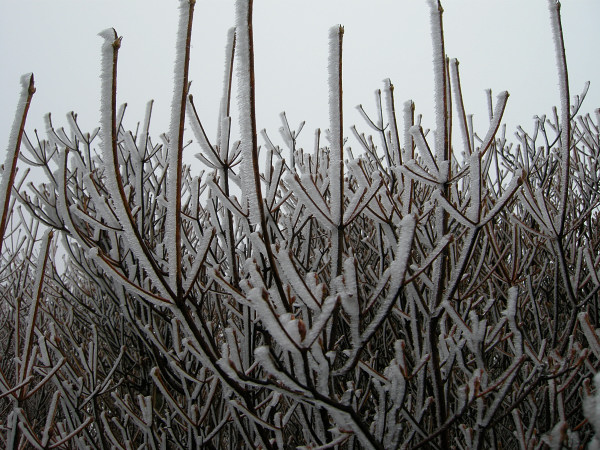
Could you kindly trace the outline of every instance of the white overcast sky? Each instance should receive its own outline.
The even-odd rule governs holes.
[[[256,0],[254,13],[258,127],[265,128],[278,143],[279,112],[286,110],[292,126],[305,119],[307,123],[301,143],[310,148],[315,127],[328,128],[327,73],[328,28],[336,24],[345,25],[344,60],[345,124],[368,130],[354,108],[361,102],[369,112],[374,110],[374,91],[383,86],[382,80],[389,77],[394,84],[398,110],[407,99],[413,99],[426,127],[433,126],[432,74],[429,10],[426,0]],[[42,117],[51,111],[55,124],[66,125],[65,114],[74,110],[85,130],[90,131],[98,125],[100,47],[103,40],[96,33],[113,26],[123,38],[119,59],[118,101],[128,103],[125,125],[132,127],[143,118],[146,101],[155,98],[154,119],[151,131],[155,137],[167,129],[172,89],[177,0],[0,0],[0,49],[3,59],[0,68],[0,154],[4,154],[20,87],[19,78],[23,73],[34,72],[37,89],[29,115],[27,132],[43,128]],[[447,55],[459,58],[466,110],[475,114],[475,129],[484,134],[487,123],[485,89],[490,87],[495,94],[505,89],[511,94],[505,116],[511,135],[517,123],[531,130],[533,115],[549,113],[558,100],[556,68],[546,0],[446,0],[443,4]],[[197,0],[191,64],[192,92],[209,135],[214,136],[222,81],[225,35],[234,22],[233,0]],[[600,106],[600,26],[600,0],[564,0],[562,14],[572,95],[579,93],[588,79],[592,84],[583,112],[591,112]]]

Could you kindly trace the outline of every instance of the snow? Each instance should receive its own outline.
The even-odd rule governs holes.
[[[107,275],[133,295],[137,295],[147,300],[157,306],[167,306],[170,297],[162,285],[153,284],[153,287],[157,288],[163,297],[154,294],[131,282],[106,262],[100,255],[97,247],[90,247],[86,255]],[[79,240],[79,244],[83,246],[83,242]]]
[[[439,168],[431,151],[425,139],[421,126],[415,125],[410,128],[409,132],[413,139],[420,154],[424,161],[426,166],[434,177],[439,177]]]
[[[309,308],[314,311],[320,311],[321,307],[317,298],[317,294],[310,289],[304,277],[301,277],[292,261],[291,255],[289,249],[281,249],[275,253],[281,271],[288,283],[291,285],[294,292],[298,297],[299,301],[306,305]],[[311,277],[306,277],[307,281]]]
[[[2,175],[2,180],[0,183],[0,213],[3,214],[3,220],[7,220],[7,214],[12,186],[11,185],[14,179],[13,167],[15,169],[20,149],[19,134],[23,117],[27,108],[27,102],[29,95],[29,89],[33,87],[33,74],[25,74],[20,78],[21,87],[21,91],[17,105],[14,121],[10,132],[7,149],[6,158]],[[0,230],[3,234],[5,230]],[[0,236],[1,240],[5,236]]]
[[[555,48],[557,68],[558,68],[561,109],[561,124],[565,124],[569,122],[565,120],[570,112],[570,105],[569,107],[570,98],[568,80],[568,73],[566,64],[564,43],[563,39],[561,18],[560,15],[560,9],[561,5],[559,1],[555,0],[548,0],[548,5],[550,14],[552,34]],[[561,130],[561,139],[565,138],[565,126]],[[566,138],[563,142],[563,149],[565,144]]]
[[[271,356],[269,347],[265,346],[260,346],[255,349],[254,354],[255,358],[268,373],[273,376],[285,386],[292,391],[300,392],[308,398],[312,397],[311,393],[303,389],[291,378],[277,369]]]
[[[484,219],[480,222],[480,226],[483,226],[502,210],[506,204],[512,197],[516,191],[523,182],[523,172],[519,168],[514,174],[508,185],[501,196],[496,202],[494,206],[486,215]]]
[[[279,320],[288,336],[298,345],[300,345],[306,334],[306,329],[304,323],[301,319],[297,319],[293,314],[289,313],[285,313],[279,316]]]
[[[359,302],[359,296],[356,269],[356,262],[355,258],[351,256],[344,260],[343,269],[343,286],[341,294],[342,304],[344,311],[348,314],[350,323],[349,324],[351,331],[351,340],[354,348],[360,346],[360,335],[359,331],[360,327],[360,318],[361,314]]]
[[[570,100],[569,83],[562,28],[560,13],[560,2],[555,0],[548,0],[553,38],[554,42],[558,72],[558,77],[560,97],[560,119],[559,123],[560,127],[561,167],[561,180],[559,206],[558,210],[559,214],[559,220],[558,229],[559,235],[563,232],[569,184],[570,156],[570,136],[571,132],[570,117]]]
[[[249,292],[248,297],[252,305],[265,328],[277,343],[282,348],[286,351],[294,353],[298,350],[299,341],[295,339],[299,337],[292,329],[289,323],[292,319],[290,315],[286,313],[278,317],[271,305],[268,293],[263,288],[254,288]],[[286,327],[290,327],[289,331]]]
[[[25,351],[21,358],[21,369],[19,378],[21,382],[27,377],[32,369],[33,363],[28,360],[36,354],[32,351],[34,330],[39,308],[42,292],[45,271],[50,244],[53,234],[52,230],[47,230],[44,234],[40,249],[40,253],[37,260],[34,276],[33,296],[27,320],[27,326],[25,338]]]
[[[133,207],[124,197],[130,193],[149,195],[161,220],[165,204],[172,218],[179,214],[176,178],[190,173],[179,173],[180,128],[186,83],[175,84],[169,151],[168,197],[156,184],[147,191],[139,190],[143,168],[154,184],[164,173],[151,174],[154,164],[163,172],[167,153],[163,147],[145,167],[140,152],[151,151],[148,135],[149,106],[143,131],[135,143],[132,133],[114,134],[113,61],[116,32],[107,30],[103,50],[101,166],[89,166],[74,152],[59,152],[52,162],[56,184],[37,204],[64,222],[72,252],[92,274],[101,274],[95,293],[123,288],[115,306],[132,295],[141,308],[139,318],[124,317],[168,358],[172,375],[181,379],[183,393],[176,398],[170,378],[153,368],[150,379],[164,397],[165,424],[153,420],[150,398],[139,396],[117,398],[114,423],[99,411],[109,439],[127,445],[126,430],[150,436],[149,424],[158,443],[177,420],[195,429],[181,445],[206,444],[206,434],[249,432],[264,421],[270,438],[280,446],[291,428],[304,429],[306,445],[331,446],[341,435],[340,445],[358,445],[357,433],[367,447],[369,432],[383,448],[413,445],[411,429],[425,438],[444,424],[435,424],[433,402],[426,387],[431,373],[427,365],[432,349],[438,349],[441,374],[453,405],[448,430],[459,447],[476,441],[477,429],[528,380],[536,376],[538,366],[549,354],[557,366],[567,364],[538,329],[540,349],[532,338],[524,348],[523,312],[530,304],[518,289],[539,290],[535,276],[524,279],[509,291],[484,277],[490,253],[510,245],[510,237],[493,248],[479,230],[501,211],[522,213],[513,202],[523,176],[519,170],[503,178],[501,193],[489,195],[481,178],[493,157],[482,159],[482,153],[492,147],[508,95],[501,93],[481,148],[465,151],[447,197],[440,188],[451,162],[440,157],[441,136],[450,131],[450,122],[436,123],[435,142],[414,122],[412,101],[404,107],[404,167],[391,169],[406,176],[403,186],[389,190],[372,160],[343,161],[343,122],[340,83],[341,27],[330,30],[330,149],[318,144],[315,154],[298,150],[299,171],[280,181],[286,169],[279,148],[268,142],[264,182],[256,178],[257,159],[252,82],[251,35],[247,26],[250,1],[238,0],[236,66],[240,87],[242,166],[230,171],[245,174],[242,206],[216,179],[226,170],[219,158],[229,153],[229,89],[235,36],[230,30],[216,149],[212,147],[199,121],[192,117],[192,128],[217,176],[184,180],[183,197],[193,205],[184,220],[191,233],[185,241],[186,261],[173,261],[178,248],[170,221],[166,226],[171,241],[157,237],[150,250],[132,215],[144,213],[139,196]],[[600,354],[600,337],[583,308],[576,328],[582,331],[568,340],[567,358],[581,357],[570,375],[550,381],[569,397],[588,386],[568,383],[590,377],[588,357]],[[104,335],[92,329],[93,341],[73,350],[85,373],[60,392],[88,396],[86,382],[100,386],[104,366],[113,364],[97,353]],[[33,327],[36,319],[30,315],[26,337],[38,336],[41,356],[22,357],[22,366],[50,363],[61,332],[48,329],[49,339]],[[574,285],[597,284],[596,267],[600,258],[582,247],[572,279]],[[522,200],[548,228],[557,215],[537,189],[529,187]],[[194,290],[199,302],[188,317],[170,300],[174,287]],[[260,229],[258,213],[264,186],[269,207],[279,201],[269,230]],[[593,426],[600,430],[600,394],[591,396],[585,413]],[[513,365],[489,383],[489,364],[503,363],[493,356],[498,350]],[[441,38],[435,54],[444,59],[439,23],[439,3],[431,1],[434,38]],[[88,239],[108,230],[112,260]],[[432,301],[439,286],[449,296],[461,282],[461,302],[443,296],[441,305]],[[337,256],[328,239],[345,232],[347,248]],[[49,134],[54,143],[73,145],[74,138],[59,129]],[[423,333],[431,317],[440,317],[433,343]],[[181,67],[185,4],[181,1],[178,62]],[[389,81],[384,113],[390,123],[395,113]],[[443,275],[436,263],[451,256],[444,284],[431,279]],[[235,213],[233,242],[228,242],[226,214]],[[182,263],[187,281],[175,280],[174,263]],[[537,440],[555,425],[554,421],[541,431],[523,430]],[[342,320],[346,335],[335,335],[334,314]],[[385,131],[394,152],[397,132],[393,126]],[[412,179],[426,181],[420,192],[411,193]],[[165,253],[169,256],[170,282],[155,267],[165,270]],[[261,390],[260,398],[244,395],[246,385]],[[274,244],[266,248],[264,235],[268,230],[277,238]],[[463,426],[451,421],[453,412],[468,419]],[[463,124],[463,139],[472,139],[472,126]],[[289,146],[296,143],[293,130],[283,134]],[[41,286],[44,277],[38,264],[34,282]],[[436,98],[448,95],[447,86],[437,87]],[[443,208],[450,214],[449,226],[437,227],[446,217]],[[124,273],[118,262],[140,269]],[[112,150],[116,137],[125,157]],[[167,321],[160,325],[152,317],[164,313]],[[274,287],[273,276],[281,276],[280,292]],[[519,249],[527,243],[525,224]],[[71,309],[66,322],[79,320]],[[410,420],[426,425],[422,429],[411,426]],[[132,155],[126,178],[127,151]],[[403,189],[403,209],[397,201]],[[527,418],[529,430],[538,425]],[[562,401],[557,390],[551,400]],[[469,385],[473,404],[467,404]],[[419,163],[412,150],[416,143]],[[415,214],[407,208],[412,200]]]
[[[218,144],[220,153],[221,160],[224,161],[228,154],[230,149],[231,119],[229,116],[221,118],[223,119],[220,122],[220,127]],[[234,154],[229,156],[229,161],[234,161],[237,155]]]
[[[407,100],[403,106],[403,121],[404,147],[405,159],[414,159],[413,150],[413,139],[410,130],[413,125],[414,119],[414,102],[411,100]]]
[[[117,155],[113,151],[112,134],[113,114],[115,107],[112,100],[113,72],[113,52],[117,51],[120,42],[114,29],[108,29],[99,34],[105,39],[102,49],[101,80],[101,128],[99,133],[101,141],[100,146],[106,176],[105,181],[112,208],[119,222],[123,228],[123,236],[139,263],[151,279],[153,286],[157,288],[161,296],[166,300],[171,297],[149,260],[142,241],[138,239],[129,207],[122,195],[122,184],[118,167]],[[110,273],[115,273],[98,257],[95,261]],[[130,283],[122,281],[118,275],[114,279],[122,282],[127,289],[137,291]],[[68,217],[68,211],[64,207],[63,217]],[[152,301],[157,301],[146,294],[141,294]]]
[[[229,357],[237,371],[242,370],[243,366],[241,361],[238,344],[238,340],[234,331],[231,327],[225,328],[225,334],[227,341]]]
[[[343,27],[339,26],[335,26],[330,29],[329,38],[329,63],[328,67],[329,93],[329,106],[330,136],[331,144],[329,174],[331,186],[331,217],[334,224],[337,225],[341,224],[342,219],[343,201],[343,135],[342,94],[341,89],[342,79],[342,49]]]
[[[414,215],[408,215],[402,219],[400,224],[401,230],[394,259],[390,266],[391,282],[389,287],[387,296],[382,301],[374,317],[360,337],[360,342],[366,342],[375,333],[389,313],[396,300],[400,289],[403,285],[406,271],[411,252],[416,226],[416,221]],[[360,349],[362,347],[357,343],[356,349]]]
[[[79,127],[76,122],[75,115],[72,111],[66,115],[67,121],[69,124],[70,128],[72,132],[75,136],[78,139],[82,142],[85,142],[86,140]]]
[[[474,224],[451,204],[445,199],[440,190],[437,190],[432,194],[431,199],[436,201],[438,204],[440,206],[446,210],[452,219],[465,226],[469,227]]]
[[[399,130],[398,132],[393,92],[394,87],[389,78],[384,80],[384,103],[385,113],[389,125],[390,143],[390,152],[392,155],[392,164],[397,165],[401,163],[403,159],[401,155]]]
[[[523,340],[522,335],[517,325],[516,319],[516,315],[518,307],[517,303],[519,291],[518,287],[515,286],[510,288],[507,302],[507,306],[504,312],[504,316],[507,318],[511,331],[513,334],[513,343],[515,347],[516,355],[520,357],[523,353]]]
[[[147,148],[149,136],[149,129],[152,112],[153,100],[150,100],[146,106],[145,116],[142,131],[139,136],[137,144],[138,148],[144,150]]]
[[[438,0],[429,0],[431,25],[431,30],[433,49],[434,92],[435,127],[435,156],[438,161],[446,160],[445,151],[446,113],[446,56],[444,46],[442,31],[442,10]]]
[[[481,210],[481,157],[479,152],[477,152],[472,154],[469,158],[470,182],[470,203],[467,212],[467,217],[471,222],[475,223],[479,222]]]
[[[288,174],[285,181],[289,184],[292,191],[306,207],[311,215],[321,222],[331,224],[332,220],[329,215],[330,211],[309,174],[303,174],[300,179],[297,174]]]
[[[105,39],[102,46],[101,59],[101,90],[100,121],[100,130],[99,135],[104,156],[104,161],[109,160],[106,153],[111,152],[110,160],[112,161],[112,132],[113,112],[112,95],[113,73],[113,62],[114,52],[117,51],[114,45],[117,41],[117,34],[115,30],[111,28],[103,31],[98,35]]]
[[[187,55],[186,45],[188,34],[188,28],[192,19],[188,0],[180,0],[179,9],[179,16],[174,67],[174,86],[171,107],[171,118],[169,130],[169,142],[167,184],[166,188],[167,194],[167,210],[165,226],[167,232],[165,238],[169,257],[168,262],[169,281],[172,290],[176,291],[177,278],[180,274],[180,256],[179,247],[181,243],[177,242],[179,222],[181,190],[182,138],[180,131],[185,119],[185,107],[187,91]]]
[[[209,166],[216,168],[220,167],[221,163],[217,157],[212,146],[198,117],[194,113],[194,108],[191,102],[187,102],[187,113],[189,117],[189,122],[195,138],[203,153],[195,155],[198,159],[202,160],[206,157],[207,161],[203,161]]]
[[[257,225],[261,223],[260,208],[262,200],[260,190],[260,181],[255,179],[254,172],[256,144],[255,127],[253,123],[255,113],[254,106],[254,96],[251,73],[253,64],[251,52],[250,31],[248,26],[249,12],[248,0],[236,0],[236,49],[238,93],[239,120],[241,141],[240,145],[242,158],[240,173],[242,180],[243,191],[249,203],[249,218],[252,225]]]
[[[596,358],[600,358],[600,338],[597,332],[594,327],[593,327],[588,314],[586,311],[583,311],[578,314],[578,318],[582,331],[586,338],[590,349],[594,354]],[[600,431],[600,428],[597,429]]]
[[[225,143],[229,141],[229,131],[224,120],[230,116],[229,109],[230,103],[230,92],[232,80],[231,77],[231,70],[234,57],[236,33],[233,27],[228,30],[225,54],[223,89],[219,115],[220,119],[218,124],[217,137],[217,143],[219,146],[221,160],[224,159],[228,149]]]
[[[409,178],[429,184],[438,187],[439,185],[439,180],[433,179],[431,174],[427,172],[413,159],[407,161],[399,168],[398,173],[403,175]],[[427,204],[425,206],[427,207],[432,206]],[[407,201],[411,199],[407,197]]]
[[[197,281],[198,275],[206,261],[206,257],[209,250],[209,247],[213,240],[215,232],[215,229],[206,229],[201,239],[196,252],[195,252],[193,264],[184,281],[184,291],[188,291],[193,283]]]
[[[370,202],[384,184],[380,172],[374,172],[371,176],[371,182],[370,186],[364,184],[360,184],[356,191],[353,194],[349,204],[344,213],[343,224],[347,225],[351,222],[368,206]],[[358,176],[356,180],[362,180]]]
[[[587,448],[592,449],[600,449],[600,372],[597,372],[594,377],[595,394],[585,398],[583,404],[583,410],[586,417],[593,427],[595,434],[593,439]]]
[[[482,142],[479,152],[483,155],[487,150],[492,143],[498,129],[500,125],[507,102],[509,95],[508,91],[502,91],[497,97],[496,105],[493,111],[492,117],[488,131]]]
[[[321,312],[314,320],[313,325],[307,333],[305,340],[304,339],[305,344],[310,345],[315,342],[331,317],[340,299],[339,295],[331,295],[324,300],[323,305]]]
[[[457,114],[459,121],[459,126],[464,145],[467,155],[472,154],[472,149],[470,145],[469,133],[469,129],[467,121],[467,117],[465,112],[460,81],[459,70],[459,61],[455,58],[453,58],[450,63],[451,73],[451,81],[455,98],[455,103],[457,110]]]

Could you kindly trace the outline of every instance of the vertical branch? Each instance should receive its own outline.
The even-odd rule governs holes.
[[[0,211],[2,214],[0,222],[0,255],[2,254],[3,242],[8,220],[11,193],[16,175],[16,168],[27,115],[31,102],[32,97],[35,92],[34,79],[33,73],[21,77],[22,90],[18,104],[12,129],[9,137],[9,141],[7,151],[7,156],[5,161],[0,184]]]
[[[388,112],[388,121],[391,128],[390,133],[393,152],[392,157],[394,161],[394,165],[399,166],[403,165],[403,160],[397,121],[396,115],[394,93],[394,86],[389,78],[385,80],[386,87],[385,91],[386,97],[386,108]],[[401,175],[402,183],[404,179],[404,175]]]
[[[404,131],[405,159],[409,161],[414,159],[414,153],[415,147],[413,135],[410,130],[414,125],[414,116],[415,108],[413,100],[409,100],[404,103],[404,113],[403,117],[404,127]],[[403,186],[402,201],[402,211],[404,216],[412,213],[412,200],[414,188],[414,182],[413,178],[406,178],[406,181]]]
[[[430,0],[433,52],[434,80],[435,125],[435,154],[438,164],[449,159],[448,151],[449,145],[448,127],[447,126],[448,119],[447,115],[448,109],[447,84],[447,70],[443,32],[443,23],[442,19],[443,9],[439,0]]]
[[[265,218],[258,160],[257,128],[255,106],[255,80],[252,18],[253,0],[237,0],[237,12],[236,35],[237,41],[236,50],[238,62],[238,79],[240,87],[239,98],[241,135],[242,159],[243,167],[241,171],[244,181],[244,187],[248,190],[247,194],[249,201],[249,212],[251,224],[261,226],[263,235],[268,235]]]
[[[136,205],[140,205],[141,211],[145,211],[145,207],[146,199],[144,193],[144,172],[145,160],[148,154],[149,136],[149,130],[153,104],[152,100],[147,103],[145,118],[143,128],[137,145],[140,150],[140,166],[137,174],[136,187]],[[138,229],[142,234],[145,227],[146,215],[141,213],[138,223]]]
[[[186,102],[188,87],[188,80],[192,25],[195,0],[181,0],[178,37],[174,70],[175,83],[172,104],[168,161],[169,159],[167,193],[168,202],[167,207],[167,226],[169,265],[169,283],[171,288],[176,294],[177,301],[181,301],[183,294],[181,262],[182,264],[181,233],[181,204],[182,172],[182,160]]]
[[[30,363],[33,361],[30,359],[33,346],[34,331],[40,302],[42,297],[42,293],[44,276],[49,254],[49,249],[53,235],[52,230],[47,230],[43,238],[39,256],[37,261],[32,296],[32,301],[27,322],[27,326],[24,344],[23,352],[21,356],[21,368],[18,382],[21,383],[26,379],[31,369]],[[21,387],[20,399],[24,399],[27,390],[27,386]]]
[[[560,10],[561,5],[559,1],[555,0],[549,0],[549,7],[551,18],[551,23],[555,48],[559,79],[560,99],[560,118],[561,172],[558,235],[562,236],[564,230],[568,196],[570,163],[570,136],[571,132],[570,115],[570,99],[568,75]]]
[[[230,117],[231,92],[236,46],[236,32],[234,27],[229,30],[225,58],[225,70],[217,136],[217,143],[219,147],[220,159],[223,163],[220,169],[219,183],[225,195],[230,196],[229,175],[230,163],[227,153],[229,149]],[[224,215],[225,224],[226,255],[229,261],[230,277],[234,286],[238,287],[240,276],[236,259],[233,215],[230,209],[225,208]],[[243,304],[243,318],[244,328],[243,332],[244,348],[242,355],[242,366],[245,371],[250,365],[250,359],[253,352],[252,344],[253,340],[253,325],[251,312],[249,306]]]
[[[451,80],[453,87],[456,105],[457,105],[460,128],[466,150],[467,150],[467,156],[471,154],[473,150],[470,144],[469,133],[469,129],[463,101],[462,88],[460,81],[459,70],[459,61],[456,59],[452,59],[451,64],[452,75],[453,75]]]
[[[430,0],[433,49],[434,79],[436,127],[435,132],[435,156],[439,171],[438,188],[442,197],[447,200],[448,194],[448,181],[450,168],[449,159],[449,146],[447,82],[447,68],[444,44],[442,15],[443,10],[439,0]],[[428,350],[431,355],[429,366],[434,399],[437,425],[441,426],[446,420],[446,406],[444,388],[440,372],[440,358],[437,342],[439,317],[429,317],[426,327],[426,339]],[[447,276],[447,267],[449,255],[449,250],[447,246],[436,259],[433,264],[432,280],[434,284],[430,301],[430,309],[438,306],[442,299]],[[448,212],[438,203],[434,213],[437,240],[441,239],[447,232]],[[439,436],[443,448],[449,448],[449,433],[445,431]]]
[[[223,131],[223,120],[230,118],[230,113],[231,95],[234,63],[235,56],[236,40],[235,28],[231,28],[228,32],[225,59],[225,69],[223,85],[223,89],[217,127],[217,142],[220,147],[220,156],[223,161],[226,158],[224,153],[228,148],[223,148],[222,144],[226,138],[222,135]]]
[[[447,70],[444,45],[442,16],[443,10],[438,0],[430,0],[431,14],[432,36],[434,53],[433,58],[434,65],[435,95],[435,114],[436,118],[435,141],[435,158],[439,171],[438,188],[442,197],[446,199],[448,195],[449,159],[448,113],[447,84]],[[446,249],[434,263],[433,268],[433,279],[434,285],[431,308],[436,308],[441,300],[446,276],[446,261],[448,257],[448,252]],[[435,223],[437,239],[441,239],[447,232],[447,211],[439,204],[435,211]]]
[[[449,172],[448,154],[447,109],[447,103],[446,80],[447,76],[443,32],[442,14],[443,10],[438,0],[430,0],[431,14],[432,38],[434,51],[433,60],[434,64],[435,96],[435,114],[436,118],[435,141],[435,155],[436,163],[439,168],[438,188],[443,198],[447,198],[447,184]],[[443,251],[433,264],[433,278],[434,286],[431,307],[435,308],[441,299],[445,276],[447,251]],[[435,211],[435,223],[437,240],[446,234],[447,226],[447,211],[439,204]]]
[[[329,108],[331,141],[330,164],[329,168],[330,172],[331,212],[332,220],[335,227],[332,242],[332,256],[334,260],[333,272],[334,276],[339,276],[342,272],[343,246],[343,228],[344,176],[343,153],[343,111],[342,78],[342,47],[344,30],[342,26],[335,26],[330,31],[329,78]]]
[[[448,162],[448,167],[446,179],[449,179],[451,170],[451,166],[453,158],[452,151],[453,153],[453,148],[451,144],[452,136],[453,117],[452,112],[453,107],[452,102],[450,75],[450,61],[448,57],[445,57],[444,74],[445,81],[443,94],[444,96],[444,102],[446,109],[446,115],[444,136],[445,158]],[[440,27],[442,27],[441,18],[441,11],[440,14]],[[442,45],[443,47],[443,40]]]
[[[163,276],[146,245],[137,225],[130,207],[128,201],[120,171],[119,158],[116,96],[117,88],[117,73],[118,51],[122,42],[114,29],[107,29],[99,34],[105,39],[102,50],[101,97],[101,124],[100,128],[101,150],[105,169],[107,190],[110,195],[115,215],[123,229],[124,238],[131,247],[132,253],[138,260],[143,269],[147,271],[160,294],[166,299],[176,297]],[[66,197],[61,199],[64,206],[61,216],[66,217],[70,215]],[[66,161],[63,182],[66,187]]]
[[[232,79],[236,42],[235,33],[235,29],[230,29],[228,37],[228,41],[226,53],[226,59],[224,83],[223,88],[224,90],[221,103],[217,137],[221,161],[226,161],[229,141],[229,125],[225,129],[224,125],[229,123]],[[232,281],[236,287],[239,280],[235,254],[235,241],[233,227],[233,214],[228,208],[225,213],[225,224],[227,244],[227,256],[230,261],[230,266]],[[229,196],[229,163],[225,163],[221,170],[220,183],[225,195]],[[228,136],[223,136],[226,130]]]
[[[564,233],[569,189],[570,173],[570,140],[571,136],[570,109],[570,99],[568,75],[560,11],[561,3],[555,0],[549,0],[549,7],[558,69],[560,96],[560,150],[561,168],[558,213],[558,227],[554,224],[557,234],[554,245],[558,255],[558,265],[567,295],[572,305],[576,304],[576,295],[574,291],[568,269],[567,257],[565,253],[564,242]],[[564,336],[570,336],[576,322],[576,310],[573,309]],[[560,350],[566,349],[567,339],[564,339]]]
[[[282,282],[280,278],[271,246],[271,241],[264,206],[259,168],[255,100],[255,79],[252,16],[253,6],[253,0],[236,0],[236,53],[238,61],[238,79],[240,92],[238,97],[240,119],[242,166],[241,173],[244,187],[247,191],[250,221],[251,225],[259,226],[265,246],[266,255],[276,287],[285,307],[289,308],[288,302],[283,301],[286,297]]]
[[[33,364],[37,358],[33,354],[33,342],[35,326],[41,299],[45,272],[49,254],[49,249],[53,233],[51,230],[47,230],[43,238],[34,277],[34,282],[31,299],[31,303],[26,325],[26,330],[22,349],[20,348],[20,341],[16,339],[17,346],[15,349],[15,356],[19,355],[20,362],[20,366],[16,375],[15,385],[21,386],[13,396],[15,403],[13,410],[7,421],[8,425],[8,429],[7,448],[17,448],[17,444],[21,438],[21,426],[18,425],[20,421],[18,412],[26,399],[29,386],[29,382],[26,381],[33,368]],[[15,329],[17,336],[20,332],[20,314],[17,314],[17,319]],[[17,299],[17,307],[20,303]]]

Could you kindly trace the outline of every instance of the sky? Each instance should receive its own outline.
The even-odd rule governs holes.
[[[383,80],[389,77],[394,85],[398,111],[406,100],[413,99],[426,127],[433,127],[433,80],[429,6],[425,0],[255,0],[254,19],[258,129],[266,128],[273,140],[281,145],[279,112],[285,111],[293,128],[303,119],[307,122],[299,143],[306,148],[312,147],[314,129],[328,127],[327,53],[329,28],[339,23],[345,27],[343,57],[345,135],[350,135],[349,125],[356,124],[360,130],[370,131],[355,108],[361,103],[368,112],[375,112],[375,90],[383,87]],[[133,128],[143,119],[147,101],[155,99],[152,132],[155,137],[167,130],[172,96],[174,51],[178,10],[176,0],[0,0],[0,50],[3,62],[0,68],[0,157],[5,151],[20,88],[20,75],[33,71],[37,89],[25,128],[30,135],[34,129],[43,130],[43,116],[50,111],[55,125],[66,125],[66,113],[76,111],[83,130],[92,131],[99,123],[100,55],[102,40],[97,33],[112,26],[123,39],[119,57],[118,102],[128,104],[124,125]],[[447,0],[442,3],[447,56],[458,58],[466,110],[474,115],[475,128],[483,135],[488,126],[486,88],[496,94],[506,89],[510,94],[505,119],[511,137],[517,124],[532,130],[534,115],[550,114],[552,106],[558,103],[558,82],[547,0]],[[234,0],[198,0],[194,19],[190,74],[195,102],[209,136],[215,136],[224,66],[224,48],[227,31],[234,23]],[[582,112],[592,112],[600,106],[600,61],[598,57],[600,4],[599,0],[565,0],[561,8],[572,96],[582,91],[586,80],[592,84]],[[359,148],[351,139],[347,145]]]

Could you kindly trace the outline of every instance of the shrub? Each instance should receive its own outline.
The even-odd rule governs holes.
[[[445,57],[440,3],[431,1],[436,109],[433,132],[423,129],[409,101],[398,118],[392,83],[386,83],[373,119],[366,116],[373,136],[351,128],[362,151],[355,157],[346,145],[342,101],[342,27],[330,30],[330,124],[310,152],[296,146],[299,130],[292,130],[283,116],[286,151],[265,136],[260,148],[256,130],[251,1],[238,0],[235,32],[230,33],[217,141],[208,139],[189,91],[190,40],[195,2],[181,0],[171,126],[156,142],[148,133],[152,102],[140,130],[125,131],[116,101],[119,37],[114,30],[103,31],[101,124],[99,130],[84,134],[71,114],[68,132],[55,128],[48,115],[47,139],[34,142],[24,135],[25,161],[44,170],[48,179],[37,186],[14,182],[15,166],[6,163],[2,180],[5,205],[13,192],[30,216],[4,210],[2,308],[4,357],[0,374],[0,434],[6,446],[120,448],[358,447],[363,448],[499,448],[580,447],[594,438],[581,406],[585,400],[591,423],[596,424],[591,384],[600,356],[598,325],[598,232],[600,114],[577,116],[584,95],[571,102],[558,4],[549,1],[557,57],[561,104],[550,117],[539,118],[531,135],[519,128],[517,145],[508,143],[501,122],[508,94],[498,94],[487,131],[476,134],[463,108],[458,63]],[[188,122],[205,172],[181,163]],[[57,273],[51,244],[52,234],[61,237],[68,260],[64,273]],[[235,142],[230,107],[234,74],[238,83],[239,139]],[[18,110],[11,157],[19,154],[26,111]],[[35,251],[38,224],[50,230]],[[27,224],[23,240],[16,239],[21,224]],[[33,77],[23,96],[33,90]]]

